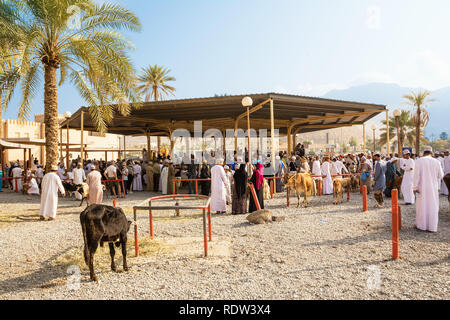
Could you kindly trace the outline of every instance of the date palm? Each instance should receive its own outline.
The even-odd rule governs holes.
[[[402,149],[406,141],[411,145],[415,145],[415,123],[408,110],[401,110],[401,114],[399,118],[399,137],[397,137],[397,121],[395,116],[391,116],[389,119],[389,137],[390,141],[400,138],[400,150]],[[386,134],[386,120],[381,121],[384,126],[381,130],[380,141],[381,145],[385,145],[387,143]],[[421,130],[421,139],[423,142],[424,136],[424,132],[425,131]],[[393,145],[394,149],[395,151],[395,145]]]
[[[138,87],[140,93],[145,95],[145,101],[148,102],[152,99],[156,101],[164,100],[164,96],[170,95],[174,95],[175,88],[167,84],[167,82],[177,80],[173,77],[169,76],[170,70],[157,65],[153,65],[142,69],[142,74],[138,77],[138,81],[141,83]]]
[[[14,66],[18,63],[17,59],[19,55],[19,51],[10,47],[7,43],[0,43],[0,138],[3,138],[3,134],[2,115],[6,110],[11,99],[15,88],[18,82],[19,78],[18,74],[12,71],[15,70]],[[6,90],[8,86],[12,90]],[[10,75],[7,79],[6,75]]]
[[[412,92],[402,97],[406,100],[405,104],[416,107],[416,111],[413,118],[415,125],[415,151],[418,155],[420,150],[421,130],[427,125],[428,121],[428,113],[425,107],[431,102],[435,100],[430,97],[432,92],[428,91],[423,91],[419,90],[418,92]]]
[[[100,132],[105,132],[109,121],[111,121],[115,112],[126,114],[130,112],[131,102],[138,102],[138,96],[135,91],[135,72],[127,52],[134,47],[119,31],[125,30],[136,31],[140,29],[140,23],[135,14],[116,4],[104,3],[100,5],[93,0],[0,0],[0,43],[8,43],[12,46],[22,48],[18,64],[9,72],[3,75],[1,86],[8,92],[12,91],[16,82],[3,80],[18,75],[22,92],[22,99],[19,109],[18,119],[29,118],[31,111],[30,103],[43,78],[44,86],[44,109],[46,165],[47,169],[58,162],[58,86],[69,80],[77,89],[89,106],[89,112]]]

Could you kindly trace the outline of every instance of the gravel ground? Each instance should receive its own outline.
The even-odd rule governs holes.
[[[70,290],[66,284],[73,283],[66,266],[55,265],[54,260],[77,247],[81,247],[83,242],[79,219],[80,209],[77,202],[61,198],[57,221],[38,221],[39,203],[37,199],[27,201],[24,196],[4,191],[0,196],[0,299],[450,299],[450,273],[450,217],[447,199],[441,196],[440,224],[438,233],[421,232],[414,229],[415,217],[415,206],[403,207],[403,228],[400,233],[400,260],[391,260],[391,227],[390,200],[386,202],[386,209],[372,209],[375,203],[373,195],[369,195],[369,213],[362,213],[361,196],[353,193],[351,201],[333,206],[331,196],[312,198],[310,208],[296,208],[297,199],[291,199],[291,208],[286,208],[286,199],[281,194],[266,203],[266,208],[272,209],[274,215],[287,217],[285,221],[263,225],[249,225],[244,216],[216,215],[212,216],[213,240],[212,247],[225,245],[225,250],[206,259],[201,257],[201,241],[192,245],[197,247],[195,255],[187,250],[177,250],[158,255],[135,258],[131,248],[133,233],[130,229],[128,247],[130,272],[122,272],[122,263],[118,264],[118,274],[106,269],[97,271],[100,283],[89,282],[89,273],[82,269],[80,289]],[[198,212],[182,211],[183,218],[173,218],[173,212],[155,212],[155,236],[161,242],[202,237],[202,219]],[[118,203],[131,218],[131,208],[149,197],[149,193],[133,193],[125,200],[120,199]],[[140,237],[148,236],[148,215],[139,214],[138,222]],[[115,258],[122,259],[119,251]],[[104,203],[112,204],[110,199]]]

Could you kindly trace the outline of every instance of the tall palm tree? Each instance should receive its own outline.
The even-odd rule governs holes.
[[[416,127],[415,129],[416,133],[415,142],[415,150],[416,154],[419,154],[420,148],[421,132],[421,128],[425,128],[428,122],[428,112],[424,108],[429,103],[435,100],[430,97],[432,92],[428,91],[423,91],[419,90],[417,93],[413,91],[409,94],[404,95],[403,98],[406,99],[405,104],[417,107],[416,108],[416,112],[413,118]]]
[[[117,4],[106,3],[99,5],[93,0],[0,0],[0,42],[9,43],[13,46],[23,48],[19,63],[10,74],[3,75],[6,78],[14,73],[20,74],[20,84],[23,96],[18,115],[20,119],[28,118],[31,112],[30,102],[39,86],[42,76],[44,81],[44,109],[46,165],[47,169],[58,162],[58,86],[69,80],[78,90],[89,106],[89,112],[100,132],[105,132],[107,125],[116,111],[125,114],[130,113],[131,103],[139,100],[134,88],[135,72],[127,53],[134,46],[119,31],[124,30],[138,31],[141,25],[135,14]],[[12,90],[12,82],[2,82],[8,92]]]
[[[7,108],[12,98],[15,89],[20,79],[20,75],[17,69],[17,64],[19,63],[19,59],[22,52],[20,48],[13,48],[7,43],[0,41],[0,138],[3,138],[3,132],[2,117],[3,113]]]
[[[389,119],[389,139],[394,142],[394,138],[397,143],[397,139],[401,140],[400,141],[400,150],[402,149],[406,141],[411,145],[415,145],[415,123],[408,110],[401,110],[401,114],[399,118],[399,137],[397,137],[397,120],[395,116],[391,116]],[[387,143],[386,134],[386,120],[382,121],[383,126],[381,135],[380,136],[380,141],[381,145],[385,145]],[[424,134],[423,130],[421,130],[421,139],[423,140]],[[395,144],[392,145],[395,147]]]
[[[168,75],[170,72],[170,70],[157,65],[153,65],[142,69],[142,74],[138,77],[138,81],[142,84],[138,86],[140,93],[145,95],[145,101],[148,102],[152,99],[156,101],[164,100],[164,95],[174,95],[175,88],[167,84],[167,82],[177,80],[173,77]]]

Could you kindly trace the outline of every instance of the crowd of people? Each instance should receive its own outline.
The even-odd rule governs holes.
[[[85,183],[89,186],[89,204],[102,203],[104,188],[115,198],[123,197],[129,193],[145,191],[176,195],[181,187],[186,186],[190,194],[196,193],[207,196],[211,195],[211,209],[218,213],[225,213],[231,204],[231,214],[242,214],[255,211],[257,207],[253,197],[249,196],[249,182],[254,187],[260,207],[264,208],[263,190],[265,185],[265,178],[275,177],[275,192],[282,192],[285,174],[310,173],[315,181],[321,180],[322,195],[333,194],[333,179],[338,176],[351,175],[358,178],[360,185],[366,187],[369,194],[373,192],[378,207],[383,207],[385,197],[391,197],[392,188],[399,188],[407,206],[416,203],[418,217],[433,216],[433,218],[418,218],[418,229],[436,231],[439,206],[439,193],[448,195],[448,191],[442,180],[445,175],[450,173],[450,159],[448,149],[443,153],[436,152],[433,156],[431,148],[426,148],[422,158],[405,149],[400,158],[398,154],[383,155],[376,153],[338,155],[306,155],[302,145],[298,145],[291,155],[281,151],[276,157],[275,166],[271,166],[271,154],[264,158],[257,152],[256,159],[249,163],[246,150],[243,157],[239,157],[235,154],[233,161],[227,162],[211,152],[198,159],[192,154],[189,161],[172,161],[170,155],[154,155],[151,160],[148,151],[143,150],[143,159],[135,160],[127,159],[107,162],[103,160],[87,160],[83,165],[80,158],[71,160],[67,169],[63,160],[58,166],[52,167],[49,174],[44,175],[43,167],[35,160],[30,168],[25,171],[19,161],[5,168],[5,174],[13,180],[5,180],[8,187],[13,190],[24,191],[30,199],[35,195],[41,194],[41,219],[47,216],[51,219],[55,219],[58,190],[65,195],[63,182],[78,185]],[[198,180],[184,182],[184,180]],[[77,198],[82,196],[76,193]],[[396,183],[401,179],[401,184]]]

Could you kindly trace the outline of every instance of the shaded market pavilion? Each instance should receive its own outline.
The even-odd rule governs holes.
[[[363,124],[363,147],[365,151],[365,123],[379,114],[385,112],[388,120],[389,114],[385,105],[363,103],[275,93],[264,94],[255,94],[172,100],[142,103],[138,108],[134,108],[129,115],[125,116],[116,112],[113,119],[108,125],[108,133],[126,136],[146,136],[148,149],[150,151],[150,136],[167,136],[171,138],[174,131],[178,129],[186,129],[193,134],[195,121],[202,121],[202,130],[217,129],[225,133],[225,130],[234,129],[234,146],[237,151],[237,133],[239,129],[248,130],[248,118],[253,130],[267,129],[273,140],[277,128],[281,136],[287,136],[289,155],[293,150],[293,137],[298,134]],[[81,146],[83,146],[83,131],[97,131],[95,124],[89,113],[89,107],[82,107],[61,124],[61,128],[68,128],[81,130]],[[243,107],[242,103],[243,97],[251,97],[253,104],[248,109]],[[388,151],[390,148],[388,139],[387,143]]]

